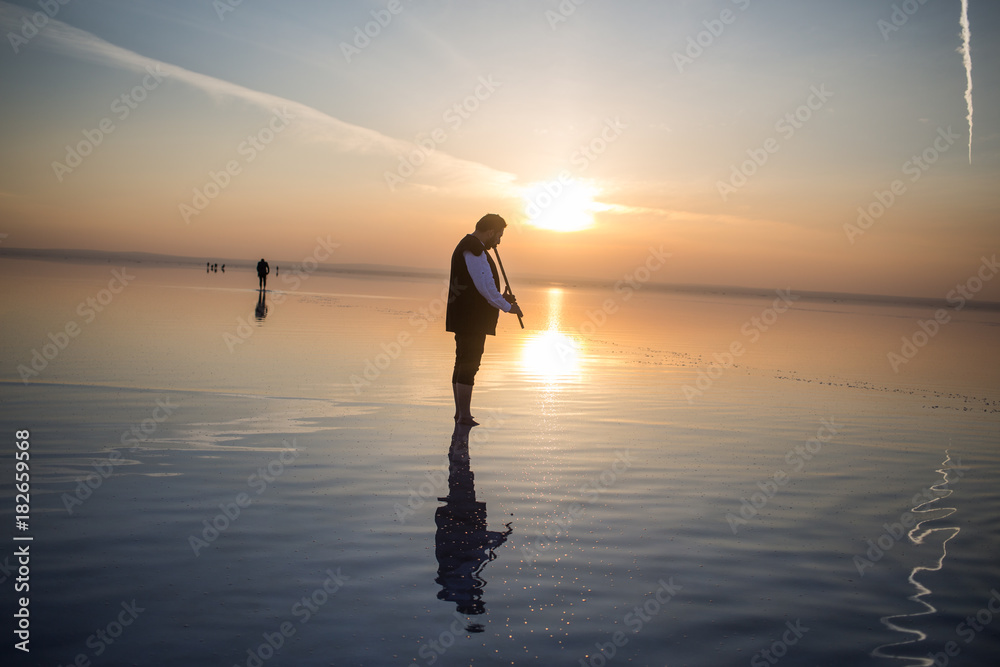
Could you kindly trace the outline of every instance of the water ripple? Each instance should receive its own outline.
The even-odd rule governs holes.
[[[931,491],[943,494],[935,498],[918,504],[909,511],[915,514],[936,514],[916,523],[906,536],[914,545],[922,545],[928,537],[935,533],[941,532],[948,534],[941,543],[941,552],[931,566],[917,565],[911,570],[908,581],[917,591],[907,599],[919,603],[923,610],[911,613],[885,616],[879,620],[890,630],[910,636],[904,641],[881,645],[872,651],[871,655],[875,657],[911,661],[907,667],[931,667],[935,662],[930,658],[908,656],[889,650],[918,643],[927,639],[927,634],[916,628],[904,627],[895,621],[905,619],[911,619],[936,613],[937,609],[924,598],[933,592],[916,578],[919,573],[941,571],[947,556],[947,543],[960,532],[960,527],[956,526],[922,528],[925,523],[941,521],[958,511],[953,507],[928,507],[950,496],[954,492],[949,486],[950,482],[948,474],[952,470],[950,453],[946,450],[946,458],[936,471],[942,475],[942,480],[929,488]]]

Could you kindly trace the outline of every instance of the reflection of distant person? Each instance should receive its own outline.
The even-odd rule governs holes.
[[[267,313],[267,309],[265,296],[266,292],[264,290],[260,290],[257,304],[255,310],[255,319],[258,321],[263,321],[266,317]]]
[[[266,278],[269,273],[269,265],[262,257],[260,261],[257,265],[257,272],[259,280],[259,289],[266,289]]]
[[[457,603],[457,612],[468,615],[479,615],[485,613],[485,603],[482,598],[486,582],[481,575],[486,564],[497,558],[494,551],[505,542],[512,529],[508,523],[506,532],[488,531],[486,504],[476,500],[473,474],[470,463],[468,443],[470,425],[456,424],[449,452],[449,493],[447,497],[438,499],[447,503],[436,510],[435,521],[437,528],[435,539],[435,552],[439,567],[436,582],[443,587],[436,597],[443,600]],[[483,632],[483,625],[473,624],[466,629],[471,632]]]
[[[455,334],[456,356],[452,380],[456,409],[455,420],[460,423],[475,426],[471,413],[471,398],[475,376],[479,368],[487,335],[495,335],[499,311],[523,315],[519,306],[500,292],[500,279],[495,263],[486,251],[498,246],[507,223],[500,215],[488,214],[477,222],[475,231],[465,236],[455,249],[451,258],[449,299],[446,312],[446,330]]]

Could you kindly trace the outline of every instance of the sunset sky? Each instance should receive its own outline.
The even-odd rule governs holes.
[[[332,262],[389,264],[444,269],[454,245],[485,212],[501,213],[512,225],[501,246],[509,274],[616,279],[644,263],[652,247],[672,254],[652,280],[667,283],[717,284],[942,297],[1000,249],[1000,41],[1000,3],[970,0],[973,123],[970,158],[959,0],[745,0],[679,1],[377,0],[373,2],[144,0],[37,0],[0,4],[0,129],[0,230],[3,247],[84,249],[295,260],[312,253],[318,236],[340,244]],[[1000,300],[1000,279],[987,283],[978,298]],[[859,206],[877,215],[858,228]]]

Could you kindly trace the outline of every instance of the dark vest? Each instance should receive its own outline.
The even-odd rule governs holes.
[[[451,259],[449,300],[446,312],[446,331],[464,334],[480,334],[495,335],[499,313],[498,309],[491,305],[477,290],[470,274],[463,254],[467,250],[477,257],[485,251],[483,244],[471,234],[464,237],[454,251]],[[493,260],[487,251],[486,255],[498,292],[500,288],[499,274]]]

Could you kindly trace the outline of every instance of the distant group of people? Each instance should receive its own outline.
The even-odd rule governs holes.
[[[259,281],[259,290],[265,290],[267,277],[270,273],[270,266],[264,258],[261,258],[257,265],[257,273]],[[215,272],[225,272],[225,264],[214,263],[206,262],[206,273]],[[279,267],[276,267],[275,274],[278,275]]]

